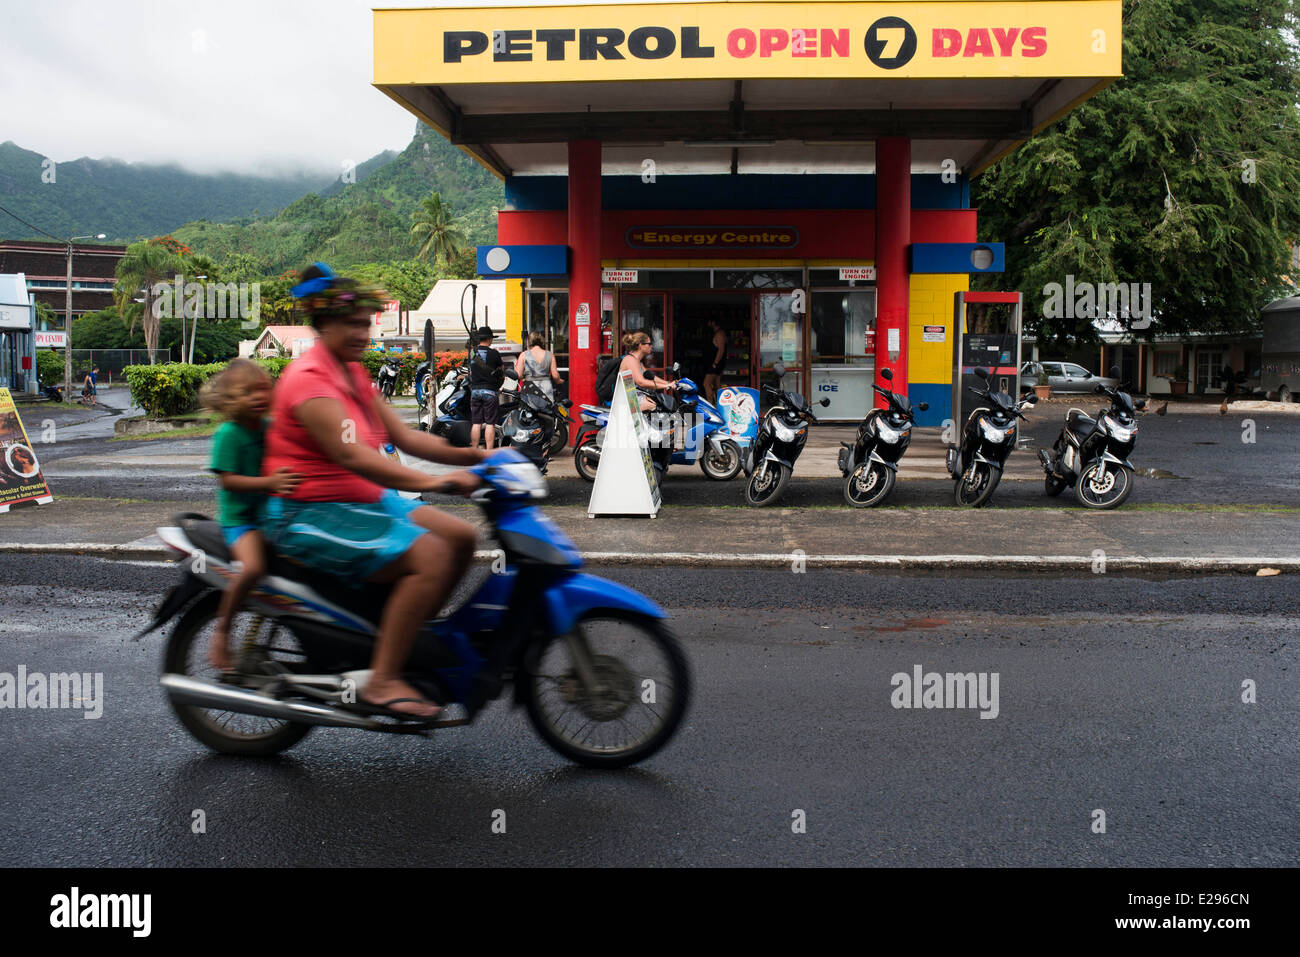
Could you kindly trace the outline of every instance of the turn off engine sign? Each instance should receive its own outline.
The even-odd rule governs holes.
[[[536,7],[532,6],[375,11],[376,85],[633,79],[906,76],[914,77],[1119,76],[1121,66],[1121,0],[1044,0],[1040,2],[702,3]]]

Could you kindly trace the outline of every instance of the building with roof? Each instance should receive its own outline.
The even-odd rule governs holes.
[[[633,329],[650,334],[657,368],[679,363],[697,381],[714,359],[711,322],[727,333],[723,385],[770,384],[778,359],[790,371],[784,387],[832,400],[826,418],[857,420],[870,405],[880,369],[891,368],[894,387],[931,406],[917,421],[935,425],[950,417],[955,293],[967,290],[971,273],[1002,271],[1003,245],[977,241],[977,210],[970,208],[970,180],[1121,75],[1121,0],[800,2],[796,0],[472,6],[453,2],[435,8],[374,11],[374,85],[505,181],[506,206],[498,214],[497,243],[479,248],[479,274],[506,280],[508,337],[544,329],[578,402],[592,401],[597,360]]]
[[[25,276],[21,274],[0,274],[0,387],[17,392],[36,392],[35,357],[35,298],[28,290]]]
[[[0,273],[24,273],[29,290],[58,316],[57,322],[50,327],[50,331],[62,331],[67,289],[67,246],[58,242],[0,240]],[[74,319],[112,306],[117,264],[126,254],[126,246],[74,243],[72,261],[72,315]],[[38,331],[46,331],[43,325]]]

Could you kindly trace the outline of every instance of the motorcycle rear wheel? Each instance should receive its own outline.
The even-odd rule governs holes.
[[[569,634],[548,636],[529,654],[525,671],[521,676],[529,719],[543,740],[561,755],[583,766],[614,769],[643,761],[664,746],[675,732],[688,705],[691,685],[689,669],[682,648],[663,622],[620,609],[595,610],[580,620]],[[588,656],[598,686],[593,688],[583,680],[574,647]],[[646,659],[657,659],[657,664],[645,665]]]
[[[1105,510],[1116,508],[1126,500],[1131,493],[1134,483],[1127,469],[1113,465],[1107,472],[1107,481],[1098,485],[1094,480],[1101,462],[1094,462],[1084,469],[1075,486],[1076,499],[1087,508]]]
[[[783,464],[774,462],[769,463],[765,474],[762,462],[756,465],[749,480],[746,484],[745,495],[748,504],[755,507],[765,507],[779,500],[787,485],[791,476],[791,469]]]
[[[967,473],[963,472],[961,477],[955,482],[955,500],[958,505],[974,508],[979,508],[987,504],[1000,480],[1000,473],[985,463],[977,462],[974,466],[974,474],[971,482],[967,482]]]
[[[311,725],[172,702],[168,701],[180,722],[200,742],[218,753],[242,756],[263,757],[278,754],[301,741],[312,729]],[[164,672],[216,682],[221,673],[207,661],[208,647],[216,617],[219,596],[214,593],[201,601],[181,618],[169,637],[164,656]],[[268,621],[262,626],[265,634],[251,650],[251,656],[286,662],[300,662],[306,659],[295,635],[283,626]],[[240,650],[242,641],[261,617],[242,610],[234,615],[230,631],[232,655],[248,657],[250,652]]]
[[[699,463],[704,474],[709,478],[716,481],[729,481],[741,472],[742,457],[739,446],[731,439],[721,441],[720,449],[715,451],[706,438],[705,447],[700,457]]]
[[[860,508],[877,506],[887,498],[895,485],[896,477],[894,471],[881,463],[868,461],[860,464],[849,473],[845,480],[843,488],[844,498],[849,505]]]
[[[574,455],[575,468],[579,476],[587,482],[594,482],[599,463],[599,459],[595,457],[588,457],[584,450],[597,448],[596,436],[593,432],[581,440],[575,448]]]

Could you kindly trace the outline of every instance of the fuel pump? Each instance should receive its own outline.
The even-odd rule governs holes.
[[[1020,397],[1021,339],[1023,295],[1017,292],[970,292],[955,293],[955,316],[953,344],[953,376],[952,409],[958,430],[981,401],[967,387],[985,385],[974,374],[975,367],[983,367],[990,371],[988,385],[1016,399]],[[973,304],[1003,305],[1007,308],[969,309]]]

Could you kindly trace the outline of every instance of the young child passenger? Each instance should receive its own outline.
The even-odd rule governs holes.
[[[223,592],[209,654],[210,663],[224,671],[233,669],[228,637],[232,616],[267,569],[263,537],[257,528],[262,502],[267,494],[286,494],[293,491],[302,476],[283,467],[270,476],[261,476],[264,439],[272,386],[270,375],[256,363],[247,359],[236,359],[205,385],[202,395],[203,404],[227,419],[214,434],[210,469],[217,474],[220,485],[218,492],[219,518],[226,544],[243,568],[236,580]]]

